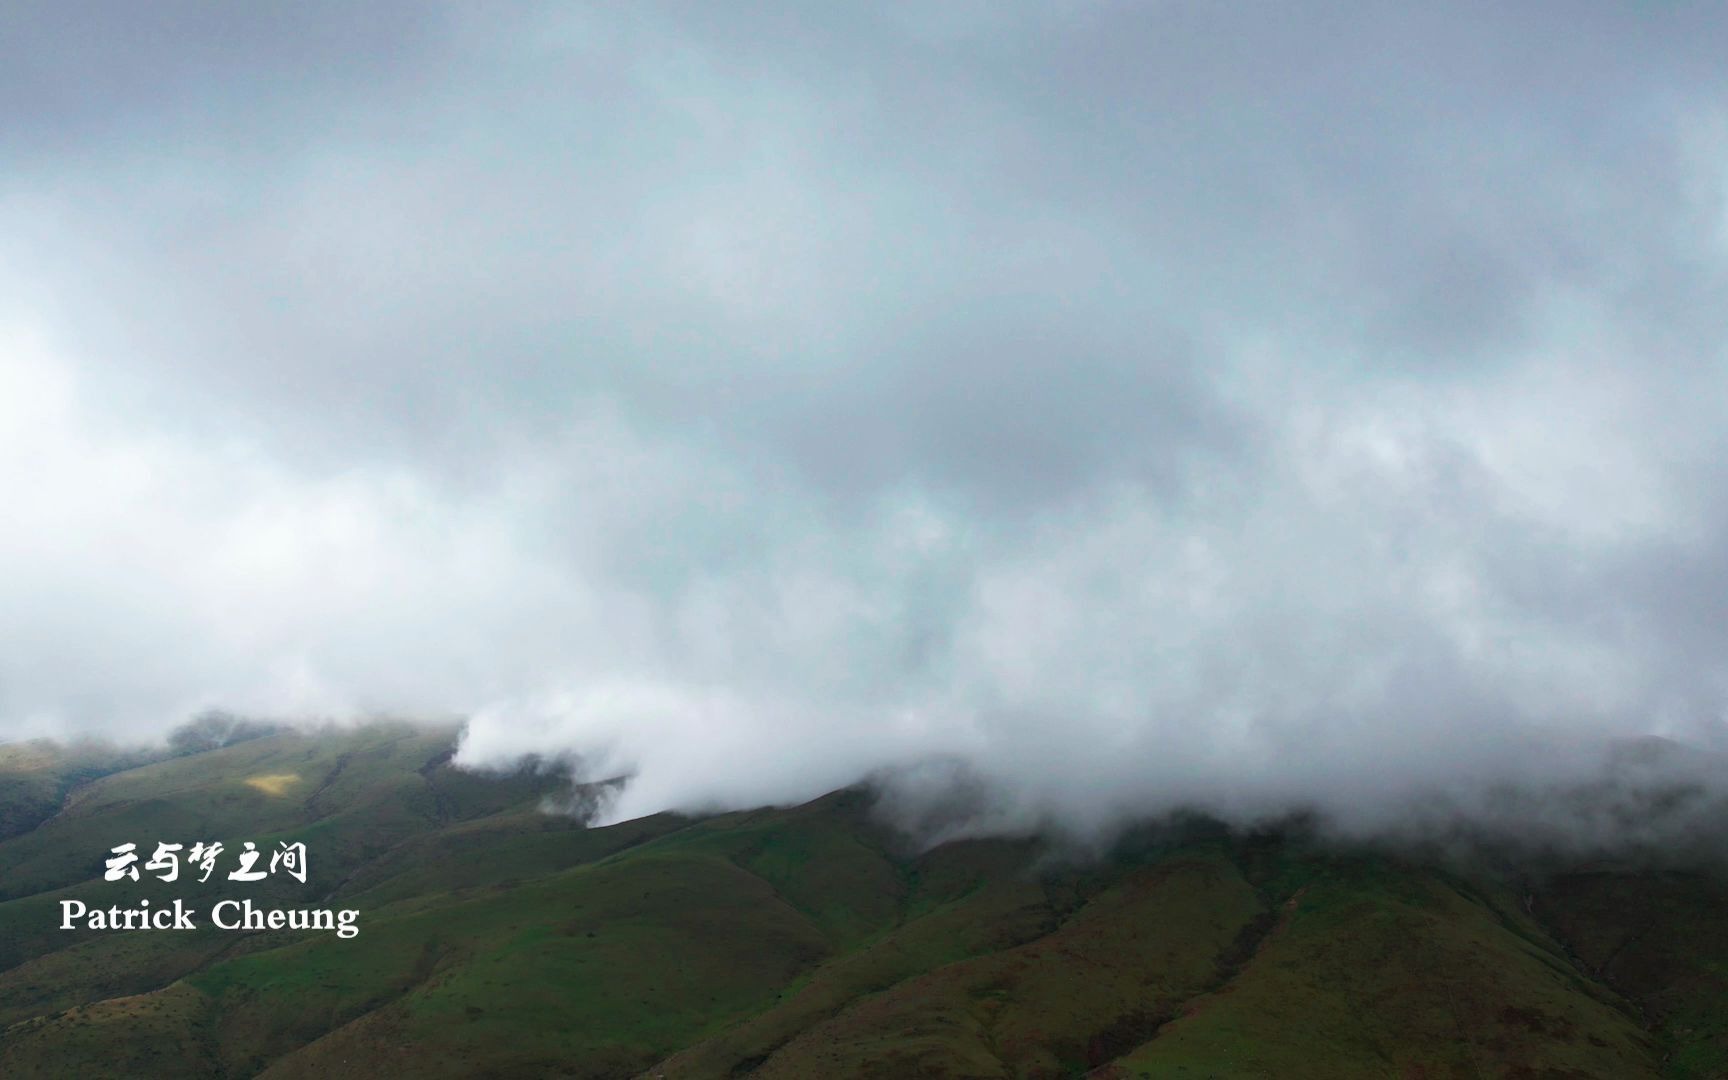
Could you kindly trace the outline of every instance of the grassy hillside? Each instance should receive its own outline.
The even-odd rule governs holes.
[[[553,775],[473,776],[447,765],[453,731],[382,726],[321,734],[283,733],[149,763],[82,761],[40,744],[0,751],[0,818],[15,828],[0,844],[0,1076],[64,1076],[1065,1077],[1728,1077],[1728,888],[1709,875],[1576,866],[1531,882],[1515,870],[1471,875],[1389,856],[1326,850],[1293,834],[1234,836],[1199,822],[1147,832],[1103,860],[1072,861],[1034,841],[965,841],[913,853],[872,819],[867,795],[844,791],[802,806],[696,818],[662,815],[595,830],[538,809],[562,782]],[[102,861],[115,843],[303,840],[311,853],[309,882],[103,884]],[[208,908],[222,897],[250,897],[259,907],[358,909],[361,934],[346,941],[327,931],[60,931],[58,900],[134,904],[141,897]]]

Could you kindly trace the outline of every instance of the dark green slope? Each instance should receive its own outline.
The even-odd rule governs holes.
[[[1628,995],[1655,1035],[1669,1076],[1691,1078],[1728,1077],[1728,889],[1718,877],[1671,871],[1638,873],[1598,869],[1555,876],[1535,897],[1534,911],[1571,947],[1579,967],[1591,977]]]
[[[42,746],[0,757],[0,791],[25,827],[0,843],[0,1076],[354,1076],[778,1077],[1641,1077],[1728,1077],[1728,893],[1711,876],[1574,869],[1513,890],[1510,876],[1464,875],[1389,856],[1330,852],[1288,835],[1233,836],[1196,822],[1144,834],[1103,861],[1061,861],[1035,841],[966,841],[915,854],[872,820],[866,795],[843,791],[800,807],[693,818],[663,815],[595,830],[538,809],[560,782],[548,774],[478,777],[448,767],[451,731],[382,726],[317,734],[280,734],[166,760],[77,776]],[[205,912],[217,898],[246,895],[261,906],[357,908],[362,933],[347,941],[326,932],[60,932],[57,902],[184,898]],[[312,855],[309,883],[106,885],[98,880],[107,849],[125,840],[269,840],[305,840]]]
[[[26,833],[54,817],[79,786],[105,775],[149,761],[151,754],[121,751],[98,743],[62,745],[46,740],[0,745],[0,840]]]

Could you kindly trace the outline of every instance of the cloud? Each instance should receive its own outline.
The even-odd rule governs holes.
[[[612,813],[796,799],[884,770],[952,760],[1003,796],[1005,821],[1054,818],[1080,830],[1188,800],[1246,815],[1315,800],[1367,820],[1410,794],[1599,768],[1552,749],[1655,733],[1720,746],[1728,684],[1720,603],[1728,552],[1721,416],[1728,226],[1720,31],[1680,9],[1626,15],[1538,6],[1422,13],[1339,6],[1299,13],[1091,3],[1052,8],[849,9],[527,6],[482,17],[456,6],[236,16],[177,6],[83,30],[49,7],[28,10],[0,58],[0,105],[35,118],[0,146],[10,169],[0,187],[0,487],[12,525],[0,535],[0,736],[99,729],[148,737],[206,706],[275,715],[451,714],[472,718],[460,760],[482,765],[529,753],[577,755],[595,775],[631,774]]]

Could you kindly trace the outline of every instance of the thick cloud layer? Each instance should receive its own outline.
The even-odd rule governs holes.
[[[0,16],[0,477],[0,737],[93,729],[147,737],[208,706],[276,716],[470,716],[463,762],[570,753],[595,775],[633,774],[612,814],[802,798],[886,768],[914,787],[954,763],[1002,793],[1009,818],[1051,817],[1078,829],[1187,800],[1246,814],[1309,802],[1371,815],[1421,792],[1590,774],[1606,741],[1655,733],[1717,747],[1728,730],[1728,335],[1728,26],[1699,7],[1620,11],[1571,5],[1267,8],[1082,2],[1055,6],[555,5],[540,7],[120,5],[79,19],[46,3]]]

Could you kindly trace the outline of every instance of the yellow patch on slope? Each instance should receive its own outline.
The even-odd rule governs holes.
[[[0,746],[0,770],[24,772],[46,769],[57,761],[57,757],[42,739],[30,742],[11,744]]]
[[[247,785],[265,794],[278,797],[285,795],[290,787],[301,782],[301,776],[296,773],[260,775],[248,778],[244,781]]]

